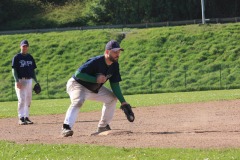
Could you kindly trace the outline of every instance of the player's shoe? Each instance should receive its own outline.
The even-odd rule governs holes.
[[[73,135],[73,131],[71,129],[69,125],[65,124],[63,124],[63,126],[61,134],[64,138],[65,137],[72,136]]]
[[[27,117],[25,117],[25,122],[28,124],[33,124],[33,122]]]
[[[105,127],[98,127],[97,132],[100,133],[106,131],[111,130],[110,126],[108,125]]]
[[[18,122],[19,125],[27,125],[26,121],[25,121],[24,117],[21,117]]]
[[[91,136],[94,136],[99,134],[99,133],[111,130],[110,126],[108,125],[105,127],[98,127],[96,132],[91,134]]]

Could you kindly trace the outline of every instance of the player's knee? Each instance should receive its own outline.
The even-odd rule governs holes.
[[[113,101],[115,103],[117,103],[117,99],[118,100],[116,96],[114,96]]]
[[[85,100],[76,100],[78,101],[73,101],[72,104],[73,107],[78,107],[79,108],[83,105],[84,101]]]
[[[111,105],[115,105],[116,104],[118,99],[117,98],[115,95],[110,97],[109,97],[106,103],[107,104]]]

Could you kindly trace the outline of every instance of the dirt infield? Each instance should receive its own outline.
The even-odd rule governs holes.
[[[74,133],[73,137],[69,137],[65,138],[60,136],[60,132],[65,115],[32,116],[31,120],[35,122],[33,125],[19,126],[17,123],[18,119],[16,118],[0,119],[1,131],[0,140],[4,140],[13,141],[19,143],[67,144],[89,144],[120,147],[135,147],[180,148],[240,148],[240,100],[233,100],[229,101],[223,101],[203,103],[182,104],[170,105],[165,105],[157,107],[144,107],[134,108],[133,111],[135,112],[136,118],[134,123],[129,123],[120,109],[117,109],[115,113],[114,119],[110,125],[112,129],[112,133],[105,135],[90,136],[96,129],[101,112],[79,113],[77,122],[75,124],[73,129]]]

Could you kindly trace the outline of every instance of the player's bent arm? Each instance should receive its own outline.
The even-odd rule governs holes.
[[[38,83],[36,76],[35,71],[33,71],[33,77],[32,77],[36,84],[37,83]]]
[[[12,68],[12,72],[15,82],[19,82],[18,75],[17,77],[17,72],[15,68]]]
[[[82,80],[87,82],[96,83],[97,82],[97,78],[93,76],[89,75],[85,73],[82,73],[78,71],[76,71],[75,74],[76,77]]]
[[[110,81],[110,85],[113,91],[113,92],[118,99],[121,103],[122,104],[126,102],[121,91],[121,89],[119,83],[111,83]]]

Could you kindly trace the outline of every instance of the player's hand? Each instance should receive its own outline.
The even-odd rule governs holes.
[[[18,89],[21,89],[22,88],[22,84],[19,82],[16,83]]]
[[[97,83],[105,83],[107,79],[108,78],[104,75],[101,74],[97,76]]]
[[[126,116],[129,122],[133,122],[135,118],[134,113],[133,113],[131,105],[127,103],[122,103],[120,107],[122,109]]]

